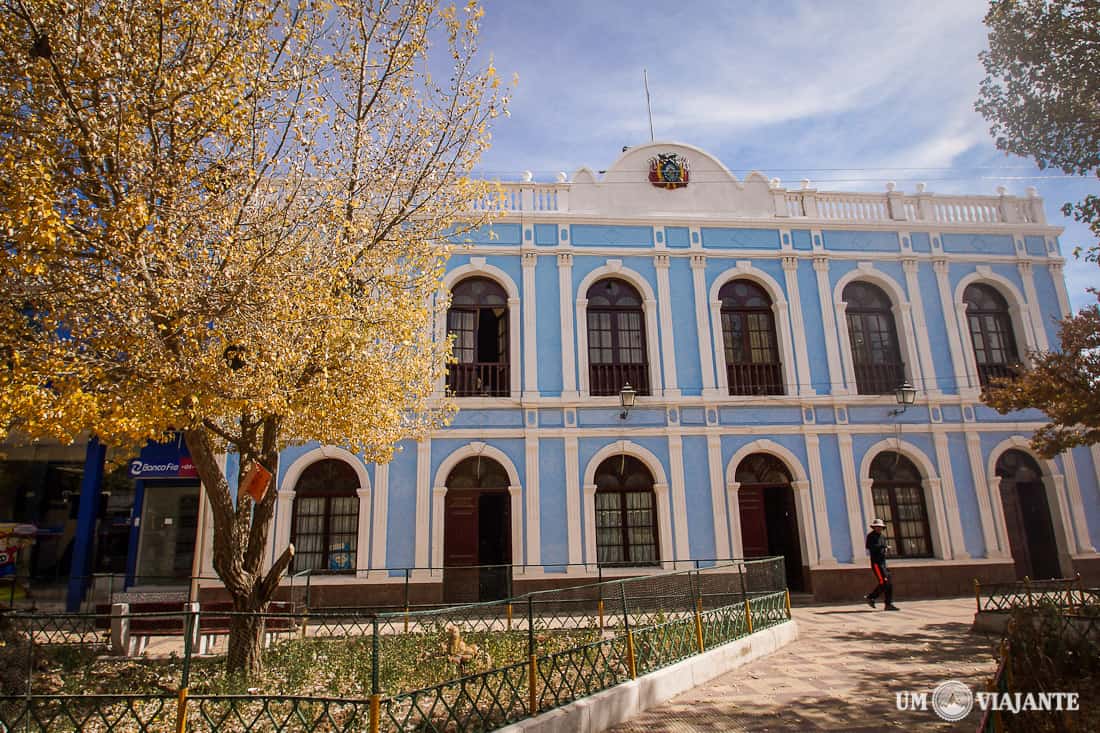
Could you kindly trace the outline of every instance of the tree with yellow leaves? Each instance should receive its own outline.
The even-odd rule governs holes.
[[[243,491],[234,496],[217,458],[225,450],[239,454],[242,474],[254,460],[274,473],[280,449],[302,439],[347,446],[372,461],[386,461],[396,440],[420,437],[447,418],[449,407],[431,396],[450,347],[432,337],[447,238],[484,222],[470,214],[491,190],[466,176],[488,144],[488,123],[505,110],[507,99],[491,64],[482,65],[476,44],[480,7],[441,7],[434,0],[336,0],[330,4],[293,0],[0,0],[0,229],[3,233],[0,307],[0,437],[10,432],[69,441],[88,435],[132,451],[177,429],[183,433],[212,507],[215,568],[240,612],[264,609],[293,556],[290,547],[268,568],[263,562],[277,493],[269,490],[257,503]],[[253,676],[260,670],[262,624],[242,616],[231,623],[229,670]]]

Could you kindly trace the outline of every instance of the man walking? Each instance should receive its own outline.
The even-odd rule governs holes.
[[[876,599],[881,592],[885,595],[885,611],[900,611],[892,602],[893,589],[886,563],[887,542],[881,532],[885,527],[885,522],[879,518],[875,518],[870,525],[871,531],[867,536],[865,545],[870,557],[871,567],[877,582],[877,586],[872,592],[865,596],[866,601],[872,608],[876,608]]]

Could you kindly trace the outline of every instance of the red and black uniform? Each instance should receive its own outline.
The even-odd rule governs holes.
[[[867,536],[865,545],[870,557],[872,571],[874,572],[878,585],[866,598],[872,600],[877,598],[880,593],[884,594],[887,606],[892,605],[892,585],[886,563],[886,540],[881,532],[871,531]]]

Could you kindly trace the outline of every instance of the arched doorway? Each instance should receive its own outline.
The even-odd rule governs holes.
[[[594,504],[596,536],[596,554],[599,565],[606,567],[639,566],[654,566],[660,563],[660,546],[657,525],[657,507],[652,473],[637,457],[625,455],[608,457],[597,468],[595,474],[596,491]]]
[[[735,479],[739,484],[737,494],[742,540],[742,554],[747,557],[782,555],[785,560],[787,586],[794,591],[802,591],[805,587],[796,505],[789,471],[780,459],[768,453],[754,453],[743,459],[736,468]]]
[[[469,277],[454,285],[450,309],[447,315],[447,333],[454,338],[453,347],[454,363],[448,364],[447,387],[457,397],[480,396],[508,396],[510,392],[509,359],[509,319],[507,294],[499,284],[487,277]]]
[[[617,395],[625,383],[630,383],[639,395],[650,395],[649,368],[645,335],[645,316],[642,296],[631,284],[616,278],[605,278],[591,285],[587,292],[587,328],[590,392],[592,396]]]
[[[507,472],[497,461],[481,456],[472,456],[461,461],[450,472],[445,483],[447,490],[444,502],[444,601],[449,602],[468,602],[500,599],[510,596],[510,568],[512,560],[509,481]]]
[[[1057,546],[1050,509],[1040,467],[1030,455],[1018,450],[1008,450],[997,461],[995,471],[1000,480],[1000,490],[1009,542],[1018,578],[1029,577],[1034,579],[1060,577]]]

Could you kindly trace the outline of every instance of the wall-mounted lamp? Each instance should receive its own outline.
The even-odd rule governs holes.
[[[634,407],[637,393],[635,389],[627,382],[622,387],[619,394],[620,399],[620,403],[623,409],[619,416],[621,420],[627,419],[630,409]]]
[[[896,403],[902,407],[890,411],[889,415],[899,415],[905,412],[907,408],[915,403],[916,394],[917,390],[908,381],[904,381],[895,391]]]

